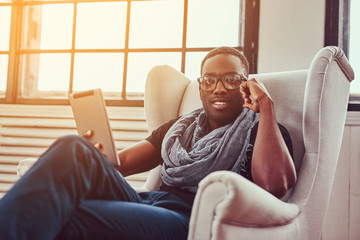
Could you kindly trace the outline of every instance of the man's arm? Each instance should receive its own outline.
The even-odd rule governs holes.
[[[126,176],[147,171],[155,167],[160,164],[162,164],[162,160],[161,155],[153,144],[146,140],[143,140],[139,142],[124,149],[118,153],[119,158],[120,162],[120,166],[115,168],[120,172],[121,172],[123,176]],[[81,135],[86,138],[92,137],[94,131],[89,130]],[[102,143],[95,143],[94,146],[96,148],[100,151],[102,148]]]
[[[151,169],[162,163],[162,159],[159,152],[156,149],[148,140],[143,140],[123,150],[118,153],[120,161],[120,166],[116,169],[121,172],[123,176],[127,176],[133,174],[140,173]]]
[[[163,163],[163,160],[161,156],[161,147],[164,137],[171,126],[175,123],[178,118],[176,118],[162,125],[152,132],[151,135],[144,140],[119,152],[119,157],[121,165],[117,169],[125,176],[142,172],[149,170]]]
[[[259,113],[259,123],[252,158],[252,164],[251,171],[254,182],[258,185],[279,198],[283,197],[286,193],[294,184],[296,180],[296,175],[294,163],[283,138],[276,120],[274,109],[273,102],[270,96],[263,85],[254,79],[251,79],[243,84],[240,90],[245,101],[243,107],[249,108]],[[250,94],[253,100],[249,99]]]

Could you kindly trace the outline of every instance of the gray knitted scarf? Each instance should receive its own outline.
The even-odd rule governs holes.
[[[246,148],[249,142],[252,128],[258,120],[258,115],[251,110],[244,108],[235,121],[208,133],[207,128],[207,115],[203,109],[198,109],[178,119],[168,131],[163,140],[161,154],[164,161],[161,172],[161,180],[165,185],[177,187],[188,190],[196,193],[199,181],[211,172],[219,170],[230,170],[239,173],[241,168],[244,168],[244,163]]]

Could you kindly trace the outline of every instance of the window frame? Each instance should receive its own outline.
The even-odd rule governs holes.
[[[23,98],[20,93],[20,59],[22,54],[27,53],[42,53],[46,52],[57,53],[71,53],[71,62],[69,92],[71,92],[73,78],[74,58],[75,53],[84,52],[119,52],[124,53],[123,89],[121,99],[116,100],[112,99],[106,99],[106,104],[110,106],[136,106],[140,107],[144,106],[144,100],[127,99],[126,92],[126,82],[128,57],[129,53],[140,52],[181,52],[181,72],[185,73],[185,56],[187,52],[210,51],[213,47],[190,48],[186,46],[187,28],[188,0],[184,0],[182,44],[181,48],[129,48],[129,28],[131,3],[137,1],[145,1],[143,0],[71,0],[33,1],[24,3],[24,0],[16,0],[8,3],[1,3],[1,5],[12,6],[9,49],[8,53],[9,59],[6,91],[5,98],[0,98],[0,103],[22,104],[41,105],[69,105],[68,99],[34,98]],[[110,2],[123,2],[127,2],[127,6],[125,46],[124,49],[75,49],[75,31],[77,7],[77,3]],[[22,50],[21,47],[22,36],[24,7],[28,5],[56,4],[61,3],[70,3],[74,4],[72,47],[70,50]],[[250,73],[257,73],[258,43],[259,17],[259,0],[245,0],[245,28],[244,47],[239,46],[235,47],[247,56],[250,66]]]
[[[325,27],[325,31],[324,46],[339,46],[344,52],[347,57],[349,54],[350,26],[350,0],[326,0],[326,8]],[[348,111],[360,111],[360,96],[356,95],[350,95],[349,98]]]

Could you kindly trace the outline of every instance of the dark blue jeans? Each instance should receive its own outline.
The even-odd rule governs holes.
[[[192,206],[173,193],[159,191],[155,192],[138,193],[131,188],[125,180],[104,157],[84,138],[77,136],[67,136],[59,139],[44,153],[34,165],[13,187],[0,201],[0,239],[13,240],[26,239],[39,240],[62,239],[152,239],[187,239],[190,214]]]

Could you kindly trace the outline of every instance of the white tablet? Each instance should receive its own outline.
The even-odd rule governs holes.
[[[78,132],[82,136],[86,131],[91,130],[93,131],[93,135],[87,139],[93,144],[98,143],[102,144],[102,149],[100,150],[114,166],[120,166],[120,162],[117,154],[109,121],[107,113],[104,99],[102,93],[100,89],[94,89],[92,90],[74,93],[69,96],[70,104],[71,104]]]

